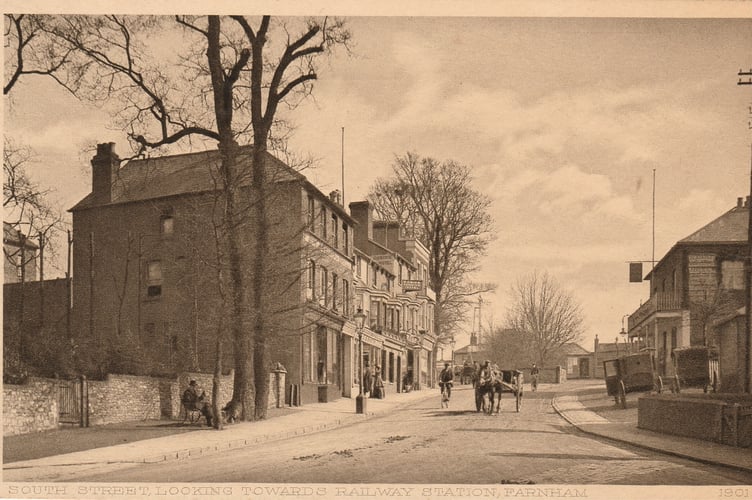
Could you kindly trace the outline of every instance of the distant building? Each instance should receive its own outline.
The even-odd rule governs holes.
[[[4,283],[15,283],[23,281],[35,281],[37,278],[37,263],[39,247],[21,231],[17,229],[11,224],[3,222],[4,236],[3,240],[4,252]]]
[[[655,349],[658,375],[671,376],[674,372],[670,356],[673,348],[692,345],[715,346],[726,352],[735,351],[737,356],[726,356],[721,370],[729,387],[739,387],[739,383],[731,383],[732,373],[742,378],[746,368],[737,360],[746,360],[749,354],[746,350],[747,342],[741,342],[737,330],[727,325],[719,330],[713,327],[719,319],[735,313],[744,303],[744,262],[748,252],[747,238],[749,210],[749,201],[739,198],[735,207],[675,244],[644,278],[650,280],[650,298],[629,316],[628,338],[640,346]]]
[[[574,342],[568,342],[557,349],[555,359],[549,364],[552,366],[560,366],[566,369],[567,379],[584,378],[591,378],[593,375],[591,371],[593,360],[593,354]]]

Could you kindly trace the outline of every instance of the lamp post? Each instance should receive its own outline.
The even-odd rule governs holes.
[[[619,333],[619,335],[623,340],[625,344],[625,349],[627,352],[627,354],[629,354],[629,350],[627,342],[627,331],[625,330],[625,326],[624,319],[629,317],[630,315],[629,314],[625,314],[622,318],[622,325],[621,330]],[[618,342],[618,337],[617,339],[617,344]],[[618,349],[617,347],[617,351],[618,353]]]
[[[359,307],[353,317],[358,335],[359,349],[358,359],[359,367],[358,371],[359,373],[359,392],[356,398],[356,414],[364,414],[366,411],[366,401],[363,394],[364,371],[363,370],[363,330],[365,319],[365,314],[363,314],[362,309]]]
[[[451,350],[451,360],[453,366],[454,364],[454,350],[456,345],[456,341],[453,337],[451,341],[450,340]]]

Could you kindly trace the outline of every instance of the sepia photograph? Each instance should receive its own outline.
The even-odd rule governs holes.
[[[301,3],[133,4],[82,2],[64,10],[41,1],[4,6],[4,134],[3,451],[0,497],[7,498],[719,498],[752,498],[752,5],[742,2],[680,2],[687,10],[672,11],[659,2],[615,3],[436,2]]]

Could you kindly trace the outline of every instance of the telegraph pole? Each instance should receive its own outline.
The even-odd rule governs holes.
[[[746,206],[748,213],[747,255],[745,261],[745,281],[746,301],[745,305],[746,315],[746,335],[745,344],[746,364],[744,376],[744,391],[750,393],[750,379],[752,376],[752,368],[751,363],[752,353],[750,352],[752,341],[752,159],[751,157],[750,170],[750,192],[747,198]],[[740,69],[738,76],[739,76],[738,85],[752,85],[752,69],[746,72]],[[752,128],[752,124],[748,124],[748,128]],[[746,81],[741,77],[747,77]]]

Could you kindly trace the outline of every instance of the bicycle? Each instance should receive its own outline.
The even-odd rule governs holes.
[[[441,389],[441,408],[448,408],[450,399],[450,391],[451,383],[440,383]]]

